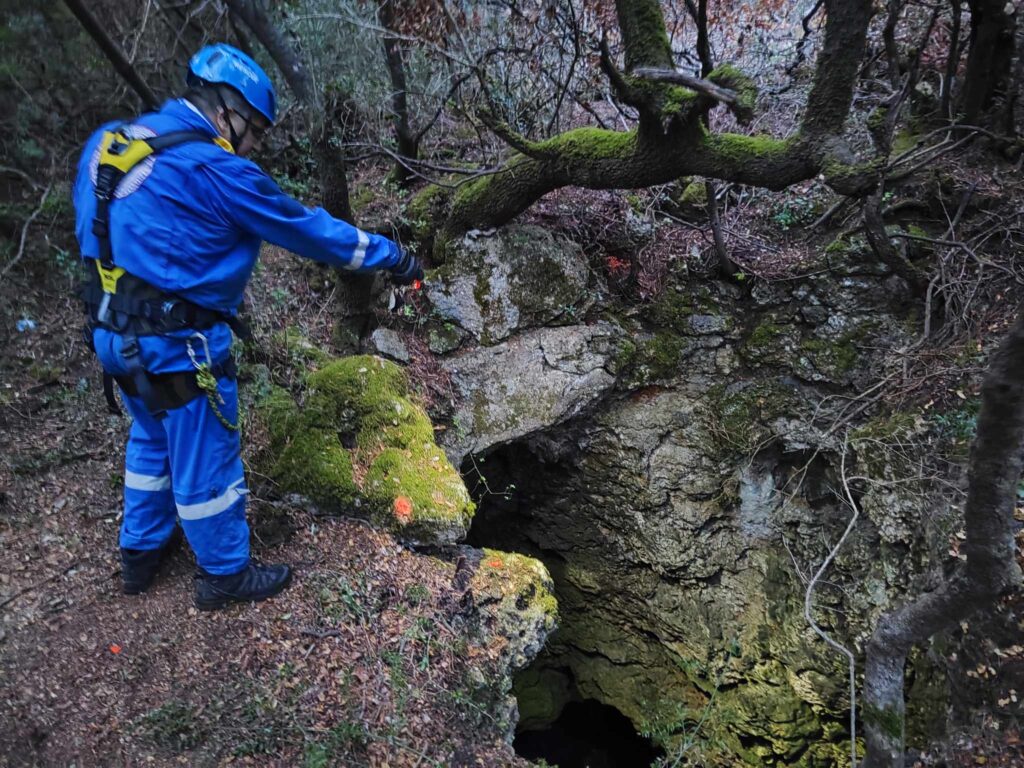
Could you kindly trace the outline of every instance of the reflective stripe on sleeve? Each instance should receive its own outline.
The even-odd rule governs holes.
[[[176,504],[179,517],[183,520],[198,520],[214,516],[227,510],[247,493],[247,489],[238,487],[244,480],[240,478],[227,488],[224,493],[217,497],[204,502],[193,504]]]
[[[369,236],[361,230],[357,229],[358,240],[358,244],[355,250],[351,262],[346,266],[349,270],[358,270],[364,263],[367,249],[369,242]]]
[[[160,476],[158,477],[141,474],[126,470],[125,473],[125,487],[130,489],[152,492],[170,489],[171,485],[171,479],[169,475]]]

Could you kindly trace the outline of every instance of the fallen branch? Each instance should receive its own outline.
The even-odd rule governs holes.
[[[310,628],[300,630],[301,635],[313,637],[317,639],[322,639],[330,637],[337,637],[342,636],[343,633],[339,630],[335,629],[327,630],[315,630]]]

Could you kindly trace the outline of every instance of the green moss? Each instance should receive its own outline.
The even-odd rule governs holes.
[[[859,354],[853,342],[853,335],[847,335],[835,341],[813,338],[803,340],[800,344],[800,349],[807,354],[811,361],[819,371],[827,375],[841,375],[849,372],[854,368],[859,358]]]
[[[872,178],[878,174],[884,164],[884,160],[876,159],[862,164],[847,164],[831,157],[822,165],[822,172],[827,182],[831,187],[839,189],[851,189],[860,188],[866,179]]]
[[[635,152],[637,139],[636,131],[614,131],[590,127],[583,127],[565,132],[538,144],[537,148],[540,152],[556,154],[570,162],[574,160],[626,160]],[[460,204],[464,197],[460,194]]]
[[[628,71],[641,66],[669,66],[673,60],[672,52],[659,1],[655,0],[636,0],[624,5],[619,15],[621,29],[625,42],[626,67]]]
[[[363,495],[369,502],[373,522],[383,528],[400,528],[405,537],[419,540],[430,539],[430,532],[456,521],[462,529],[468,529],[475,507],[461,477],[444,455],[443,451],[432,442],[408,448],[387,447],[377,455],[369,467],[363,485]],[[395,504],[396,498],[408,501],[408,509]]]
[[[411,198],[405,208],[405,216],[409,224],[412,236],[416,241],[425,242],[431,240],[444,217],[453,194],[453,189],[432,184],[427,186]]]
[[[274,348],[282,350],[291,365],[297,368],[307,367],[309,364],[318,365],[329,359],[328,355],[322,350],[316,346],[299,330],[293,327],[288,327],[271,335],[270,342]]]
[[[288,436],[283,446],[278,447],[277,459],[269,475],[288,489],[302,493],[329,511],[346,510],[354,501],[358,490],[353,477],[353,468],[350,453],[341,446],[336,433],[308,428]]]
[[[397,365],[372,356],[358,356],[332,361],[308,376],[304,407],[300,410],[287,392],[277,389],[261,402],[257,410],[268,426],[271,439],[271,459],[265,471],[285,490],[305,495],[331,511],[366,505],[374,522],[409,540],[451,543],[464,536],[475,508],[461,477],[435,443],[432,426],[423,409],[409,398],[406,373]]]
[[[891,149],[893,155],[900,155],[910,151],[916,147],[921,138],[917,131],[909,130],[896,133],[893,137]]]
[[[764,135],[753,136],[728,133],[708,134],[706,142],[711,150],[732,164],[741,164],[764,159],[778,158],[786,153],[791,147],[792,139],[778,139]]]
[[[903,736],[903,718],[900,713],[891,708],[882,709],[865,703],[862,708],[861,718],[866,724],[879,727],[883,733],[892,738],[900,740]]]
[[[366,186],[359,189],[350,196],[350,207],[353,214],[357,214],[368,205],[373,202],[375,195],[373,188],[370,186]]]
[[[685,187],[678,200],[681,205],[687,205],[699,208],[703,208],[707,206],[708,200],[706,183],[700,182],[692,182]]]
[[[756,326],[746,341],[747,347],[760,348],[773,343],[783,335],[783,329],[779,326],[771,322],[765,322]]]
[[[658,380],[668,379],[678,374],[685,343],[683,338],[670,332],[658,333],[649,340],[637,346],[631,360],[631,372],[626,381],[627,386],[632,387],[643,385]]]
[[[272,442],[282,442],[293,432],[298,411],[295,401],[287,391],[279,387],[272,387],[268,395],[258,403],[258,409],[263,421],[267,424]]]
[[[867,124],[869,131],[876,133],[883,129],[888,115],[888,108],[885,106],[879,106],[872,110],[868,117]]]
[[[737,95],[737,101],[733,108],[742,120],[749,120],[753,115],[758,95],[758,91],[755,81],[736,66],[728,63],[722,63],[709,74],[707,79],[721,86],[735,91]]]
[[[471,590],[479,597],[483,595],[499,596],[503,601],[508,602],[508,609],[540,620],[543,626],[550,630],[556,626],[558,615],[558,603],[553,591],[553,584],[546,568],[540,561],[522,554],[499,551],[484,548],[482,559],[471,580]]]
[[[643,317],[655,325],[678,334],[685,334],[691,332],[690,319],[694,314],[722,314],[722,308],[714,298],[700,291],[692,293],[681,293],[674,291],[666,291],[643,311]]]
[[[794,412],[797,407],[797,396],[792,390],[775,381],[758,381],[739,389],[731,390],[721,385],[711,388],[704,399],[707,407],[705,424],[717,453],[724,455],[749,454],[772,434],[768,423],[781,416]]]
[[[325,366],[307,378],[310,394],[307,404],[308,409],[317,410],[326,414],[339,415],[349,409],[358,417],[365,417],[388,410],[395,398],[404,398],[408,392],[408,382],[404,370],[398,366],[373,356],[354,356],[337,360]]]

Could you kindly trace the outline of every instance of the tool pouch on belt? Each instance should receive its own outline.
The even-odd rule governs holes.
[[[150,384],[159,395],[165,410],[171,410],[185,405],[205,393],[198,383],[195,371],[183,371],[166,374],[147,374]],[[230,358],[223,363],[212,366],[209,372],[217,379],[235,379],[237,375],[237,366]],[[113,376],[112,378],[129,396],[141,396],[133,378],[128,376]]]

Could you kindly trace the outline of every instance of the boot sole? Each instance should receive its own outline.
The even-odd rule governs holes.
[[[225,596],[210,600],[201,601],[195,598],[194,604],[197,610],[204,611],[213,611],[223,609],[234,603],[253,603],[260,602],[273,597],[279,594],[290,585],[292,578],[292,573],[290,570],[286,578],[274,591],[256,598],[237,598],[229,596]]]

